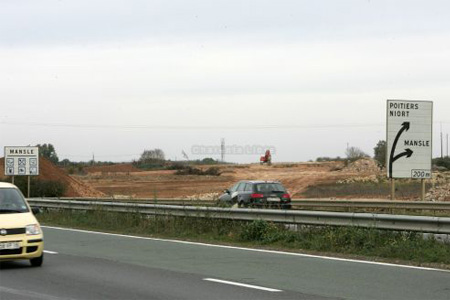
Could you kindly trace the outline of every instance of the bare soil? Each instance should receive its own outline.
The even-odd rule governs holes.
[[[113,197],[156,198],[179,198],[210,199],[219,196],[224,190],[241,180],[271,180],[280,181],[294,198],[304,198],[304,192],[311,186],[322,184],[334,184],[338,182],[371,181],[384,176],[384,172],[380,170],[372,159],[363,159],[349,164],[338,162],[276,163],[270,166],[257,164],[237,165],[226,164],[214,166],[221,172],[221,176],[178,175],[172,170],[143,171],[135,167],[130,163],[101,166],[85,167],[86,175],[68,175],[63,169],[56,166],[46,159],[40,158],[40,179],[61,181],[67,185],[66,197],[98,197],[109,196]],[[428,201],[450,201],[449,188],[450,176],[438,175],[440,185],[435,189],[431,190],[427,197]],[[4,158],[0,158],[0,170],[4,170]],[[194,166],[205,170],[212,166]],[[370,198],[370,195],[358,195],[359,198]],[[0,180],[7,180],[0,171]]]
[[[366,163],[362,163],[357,169],[351,166],[345,167],[344,162],[303,163],[275,164],[271,166],[255,164],[241,165],[217,165],[223,175],[219,176],[175,175],[175,171],[150,171],[122,172],[120,166],[115,173],[111,165],[108,173],[93,172],[87,169],[89,175],[74,176],[79,180],[110,196],[127,196],[147,198],[160,197],[160,198],[187,197],[218,194],[240,180],[272,180],[281,181],[294,198],[302,198],[302,193],[308,186],[323,183],[331,183],[351,177],[364,176],[372,176],[380,172],[378,168],[374,169],[375,163],[370,160]],[[202,169],[206,169],[212,166],[195,166]]]

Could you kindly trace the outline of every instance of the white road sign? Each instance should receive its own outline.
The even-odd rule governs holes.
[[[432,154],[432,135],[433,113],[433,102],[429,101],[387,100],[387,173],[389,178],[431,178]]]
[[[19,147],[7,146],[4,148],[5,158],[5,175],[8,176],[34,175],[39,175],[39,151],[38,147]]]

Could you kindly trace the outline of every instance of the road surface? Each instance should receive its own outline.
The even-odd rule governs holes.
[[[450,299],[450,272],[431,269],[406,267],[379,263],[368,263],[357,261],[234,247],[226,247],[178,241],[154,239],[44,227],[46,251],[44,265],[40,268],[30,268],[28,262],[10,262],[1,264],[0,277],[0,299],[193,299],[409,299]]]

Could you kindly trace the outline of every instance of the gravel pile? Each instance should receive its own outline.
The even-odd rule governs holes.
[[[434,188],[430,189],[428,193],[427,194],[425,199],[429,201],[450,201],[450,183],[445,183],[447,184],[442,184]]]
[[[382,172],[378,166],[375,160],[370,158],[363,158],[351,163],[343,169],[343,171],[348,172],[362,173],[379,174]]]
[[[190,200],[217,200],[219,197],[220,196],[219,193],[206,193],[204,194],[198,194],[185,197],[185,199]]]

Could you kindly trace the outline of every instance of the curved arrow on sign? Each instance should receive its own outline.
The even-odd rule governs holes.
[[[397,155],[393,158],[392,162],[394,162],[400,158],[404,156],[406,156],[408,158],[412,156],[413,152],[411,149],[407,148],[406,150],[405,148],[405,151]]]
[[[395,152],[398,141],[403,132],[408,131],[410,127],[410,122],[403,122],[401,128],[397,134],[392,147],[391,149],[389,163],[389,178],[392,178],[392,175],[393,163],[397,160],[404,156],[406,156],[406,158],[408,158],[412,156],[413,152],[411,149],[405,149],[405,151],[395,156]]]

